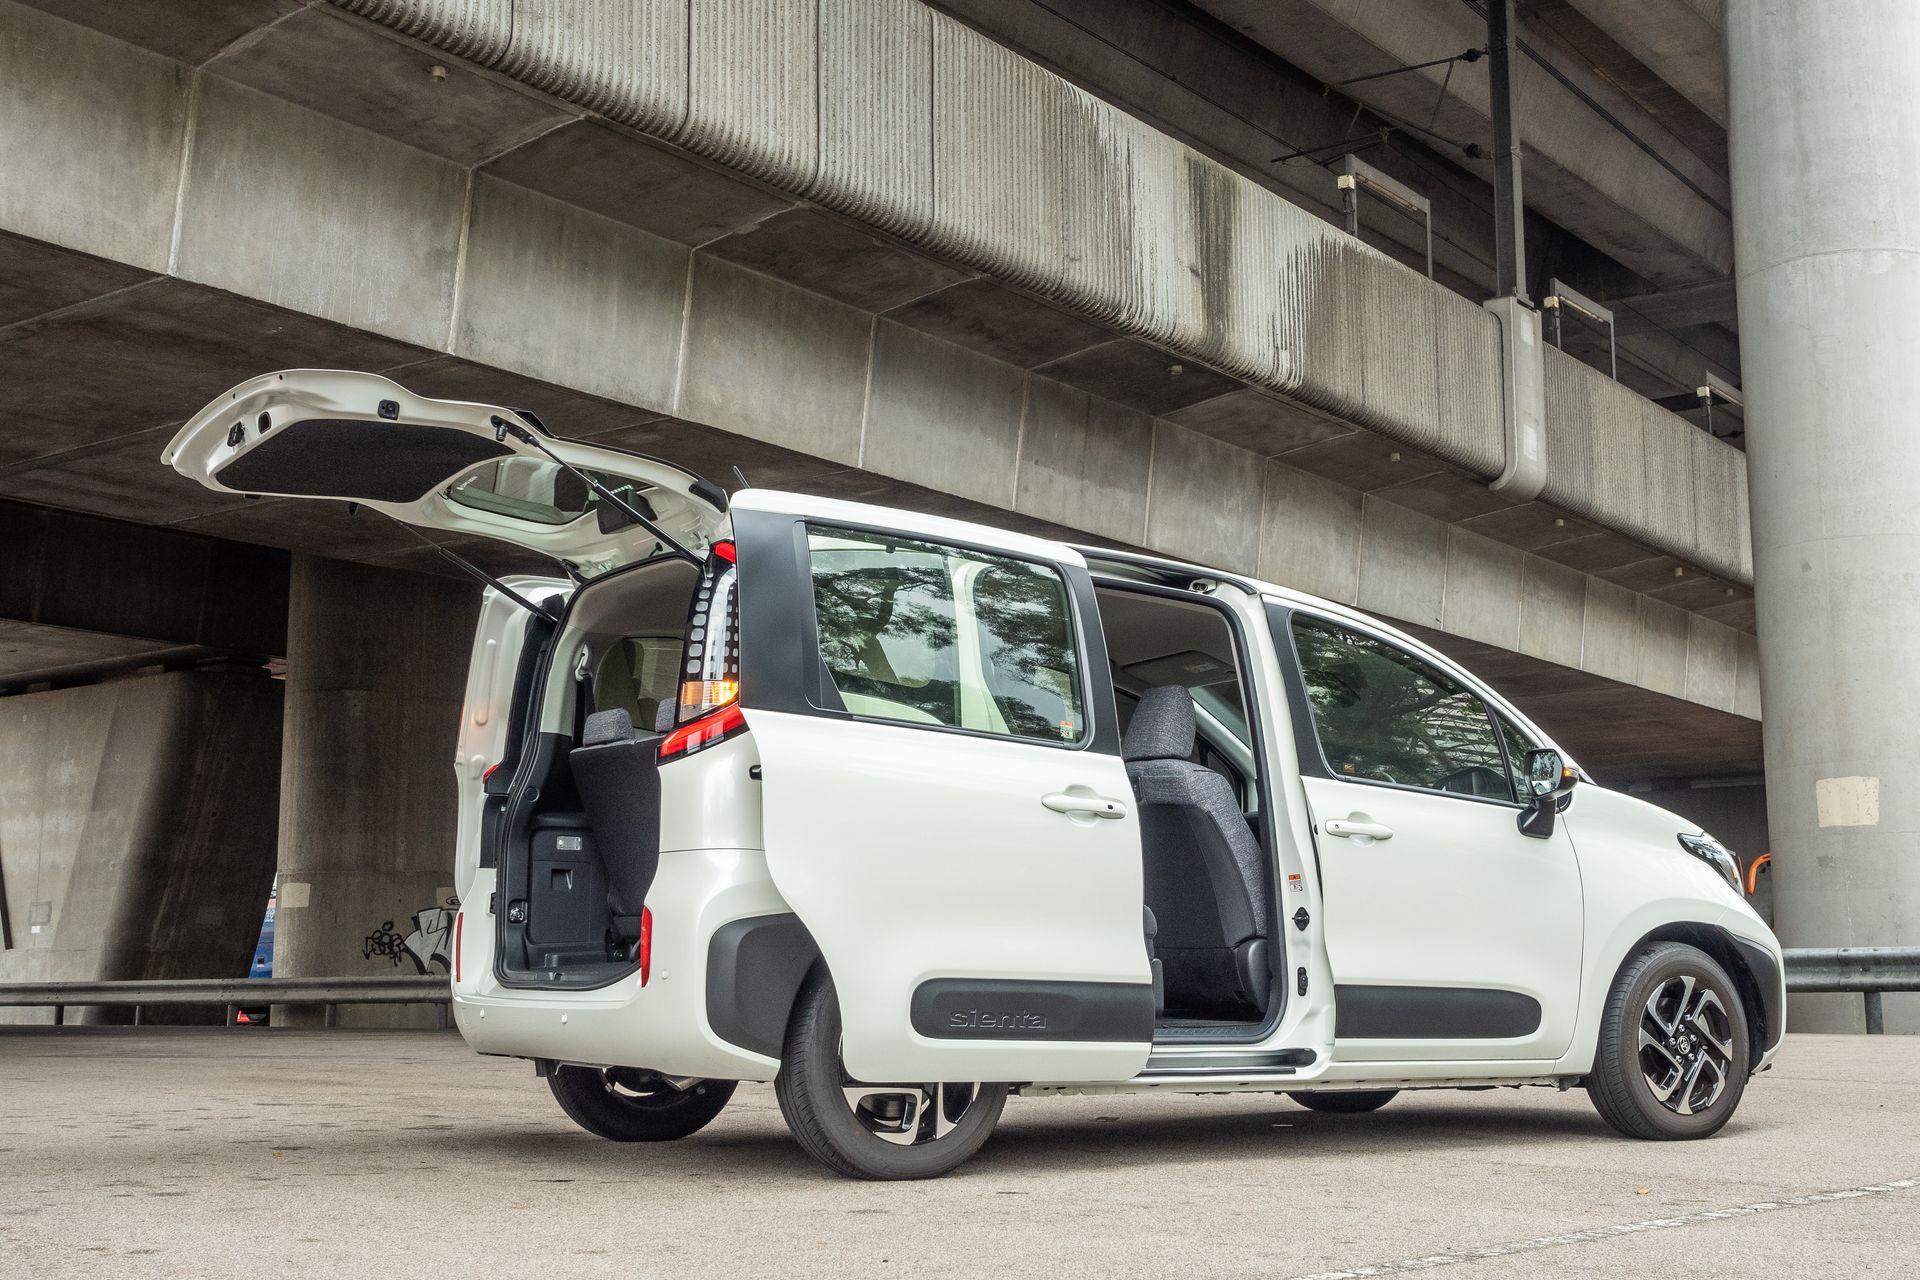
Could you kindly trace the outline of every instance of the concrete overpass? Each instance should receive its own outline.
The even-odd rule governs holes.
[[[285,721],[256,727],[250,754],[279,761],[277,865],[320,892],[282,917],[283,969],[357,971],[367,920],[433,904],[447,863],[444,761],[463,662],[467,587],[424,576],[433,554],[386,526],[314,503],[229,501],[174,480],[155,460],[174,427],[222,387],[265,368],[331,364],[384,371],[422,392],[529,404],[559,431],[668,455],[714,477],[918,506],[1217,562],[1386,614],[1469,656],[1612,782],[1754,777],[1763,765],[1746,455],[1570,354],[1543,348],[1526,317],[1483,310],[1475,236],[1462,233],[1436,283],[1404,265],[1401,241],[1361,242],[1326,221],[1325,171],[1249,173],[1258,135],[1165,88],[1192,66],[1224,66],[1213,99],[1342,71],[1341,59],[1410,57],[1387,29],[1335,30],[1332,6],[1290,5],[1319,35],[1290,43],[1228,6],[1094,6],[1117,34],[1060,4],[924,6],[915,0],[629,4],[580,0],[243,0],[115,5],[0,3],[0,158],[43,180],[0,185],[0,355],[15,413],[0,450],[0,498],[114,519],[115,536],[190,544],[208,564],[262,546],[293,552],[292,563],[220,581],[267,581],[261,612],[287,611],[284,641],[157,627],[112,579],[91,614],[50,610],[41,592],[3,600],[13,708],[78,704],[62,683],[122,661],[179,666],[285,659]],[[1583,166],[1572,134],[1533,217],[1642,296],[1726,274],[1725,217],[1691,207],[1687,183],[1647,186],[1627,152]],[[32,840],[10,810],[0,841],[9,902],[54,903],[106,849],[48,835],[72,800],[35,793]],[[98,949],[48,923],[49,939],[0,954],[0,973],[79,977],[101,972]],[[1713,821],[1764,843],[1755,787]],[[1446,130],[1476,128],[1465,78],[1440,103]],[[27,759],[56,749],[24,712],[5,724]],[[1646,344],[1638,381],[1655,391],[1671,334]],[[1434,41],[1472,40],[1465,6],[1438,26]],[[1137,53],[1171,17],[1197,36]],[[1460,210],[1478,201],[1470,163],[1454,181]],[[368,842],[399,850],[368,870]],[[108,656],[70,671],[85,644]]]

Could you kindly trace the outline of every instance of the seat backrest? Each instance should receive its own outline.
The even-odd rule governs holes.
[[[1158,922],[1163,947],[1233,946],[1266,933],[1267,879],[1264,855],[1225,777],[1190,760],[1196,737],[1191,695],[1181,686],[1148,689],[1136,710],[1125,737],[1122,755],[1140,807],[1146,855],[1146,899]]]
[[[583,727],[580,746],[569,752],[569,764],[607,873],[608,893],[614,914],[625,930],[637,931],[639,914],[658,867],[660,793],[655,736],[637,736],[628,710],[617,708],[591,714]]]

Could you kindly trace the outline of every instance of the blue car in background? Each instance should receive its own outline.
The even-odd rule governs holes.
[[[273,975],[273,955],[277,889],[270,894],[249,972],[249,978],[267,978]],[[253,1007],[238,1010],[237,1021],[248,1024],[266,1024],[269,1016],[268,1006]]]
[[[249,976],[256,978],[272,977],[275,922],[277,891],[270,895],[264,916],[262,927],[252,961]]]

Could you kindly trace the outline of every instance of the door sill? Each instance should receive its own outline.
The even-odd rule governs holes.
[[[1316,1062],[1316,1052],[1307,1048],[1277,1049],[1178,1054],[1156,1053],[1150,1057],[1139,1076],[1149,1078],[1159,1076],[1243,1075],[1287,1075]]]

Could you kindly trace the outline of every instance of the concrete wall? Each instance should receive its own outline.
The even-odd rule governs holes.
[[[0,82],[47,83],[0,117],[0,145],[26,167],[71,174],[60,184],[15,184],[0,196],[0,228],[245,295],[430,349],[545,368],[539,377],[678,413],[666,343],[643,338],[665,315],[685,257],[653,241],[695,246],[811,203],[884,234],[846,264],[953,285],[976,273],[1108,338],[1063,358],[1062,378],[1100,391],[1181,368],[1187,389],[1257,387],[1299,411],[1367,430],[1477,484],[1503,467],[1497,329],[1492,317],[1284,200],[914,0],[844,0],[715,8],[672,1],[561,0],[514,9],[508,0],[351,0],[345,3],[439,49],[455,72],[431,79],[422,52],[320,8],[204,54],[202,72],[9,5]],[[1656,518],[1572,477],[1591,519],[1737,584],[1747,570],[1738,500],[1676,484]],[[1654,457],[1715,455],[1694,473],[1738,484],[1724,445],[1639,401],[1620,409]],[[130,15],[45,3],[160,48],[181,42]],[[1553,456],[1585,456],[1592,433],[1583,417],[1549,414],[1548,435],[1572,441]],[[570,202],[531,216],[541,200],[495,177],[565,194]],[[800,416],[843,416],[845,404],[814,400]],[[834,295],[833,262],[812,285]],[[590,108],[622,129],[579,119]],[[456,57],[500,73],[481,77]]]
[[[6,933],[0,944],[0,982],[241,976],[247,974],[273,875],[281,725],[281,686],[257,670],[168,673],[0,699],[0,874],[6,906]],[[0,1022],[50,1021],[51,1010],[0,1010]]]

